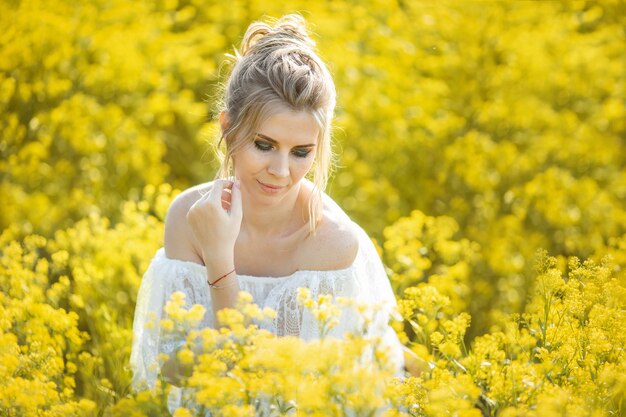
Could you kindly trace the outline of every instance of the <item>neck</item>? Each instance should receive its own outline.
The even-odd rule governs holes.
[[[302,204],[301,191],[301,182],[294,187],[289,194],[275,204],[269,205],[261,205],[254,202],[243,193],[242,198],[243,217],[241,230],[247,233],[250,237],[276,237],[285,236],[291,233],[303,223],[308,226],[306,219],[303,215],[306,211],[306,205]]]

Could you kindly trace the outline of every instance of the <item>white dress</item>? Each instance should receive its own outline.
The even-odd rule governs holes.
[[[262,327],[279,336],[294,335],[306,340],[319,338],[318,327],[314,316],[297,304],[297,288],[302,287],[309,288],[313,299],[323,294],[352,298],[369,306],[383,305],[368,329],[368,334],[382,337],[383,346],[389,347],[397,375],[401,374],[404,365],[402,347],[394,331],[388,324],[389,317],[395,312],[396,300],[383,265],[372,242],[364,230],[355,223],[351,223],[358,235],[359,247],[357,255],[352,265],[346,269],[323,271],[301,270],[285,277],[265,277],[237,275],[240,289],[251,294],[255,303],[263,308],[268,307],[276,311],[276,317],[270,322],[263,322]],[[143,277],[138,294],[133,326],[133,343],[130,361],[133,372],[132,386],[134,390],[153,389],[159,372],[157,360],[159,353],[170,354],[184,344],[184,340],[171,340],[164,338],[158,324],[163,315],[163,307],[173,292],[180,291],[184,293],[188,309],[194,304],[204,305],[206,312],[201,327],[215,327],[215,323],[205,267],[197,263],[167,258],[162,247],[156,253]],[[340,316],[339,324],[330,331],[328,337],[341,337],[347,332],[354,331],[357,324],[354,315],[347,313]],[[156,324],[151,329],[144,326],[149,320]],[[175,402],[170,395],[170,407],[175,408]]]

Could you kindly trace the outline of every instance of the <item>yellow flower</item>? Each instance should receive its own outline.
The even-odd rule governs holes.
[[[174,322],[170,319],[163,319],[160,321],[160,325],[162,329],[166,331],[170,331],[174,329]]]
[[[68,361],[66,364],[66,369],[68,373],[72,374],[76,373],[77,369],[77,367],[75,363]]]
[[[217,318],[218,322],[226,326],[233,328],[242,326],[244,322],[244,316],[241,312],[234,309],[229,308],[225,308],[217,311]]]
[[[438,348],[440,352],[447,356],[451,358],[456,358],[460,356],[461,352],[459,347],[455,342],[448,340],[439,345]]]
[[[185,348],[178,351],[177,356],[180,362],[184,365],[188,365],[193,364],[194,360],[194,354],[190,349],[186,348]]]
[[[183,292],[179,291],[174,291],[176,292],[173,292],[170,298],[174,304],[178,305],[184,305],[186,296]]]
[[[251,294],[245,291],[240,291],[238,295],[238,302],[241,304],[246,304],[251,303],[253,302],[253,298]]]
[[[277,314],[275,310],[268,307],[264,307],[263,309],[263,313],[267,318],[272,319],[276,318]]]
[[[173,414],[173,417],[193,417],[193,415],[189,409],[181,407],[176,409]]]
[[[189,310],[185,316],[185,320],[192,325],[197,325],[203,319],[206,309],[202,305],[198,304],[194,304]]]
[[[305,287],[299,287],[297,290],[297,302],[301,304],[310,299],[311,297],[310,289]]]
[[[440,332],[436,331],[430,335],[430,340],[432,344],[436,346],[440,344],[443,341],[444,337]]]

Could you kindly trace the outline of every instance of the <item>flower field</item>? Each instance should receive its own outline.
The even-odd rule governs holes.
[[[215,101],[230,69],[223,62],[253,19],[300,11],[310,24],[320,51],[334,75],[338,94],[335,129],[337,161],[328,192],[376,240],[397,298],[401,318],[392,322],[401,340],[417,356],[421,374],[399,378],[391,373],[385,351],[364,335],[308,342],[293,338],[276,339],[249,324],[273,312],[260,310],[242,293],[240,311],[222,311],[223,329],[196,329],[201,307],[190,308],[176,293],[168,306],[174,321],[160,324],[187,339],[179,353],[183,405],[173,415],[264,416],[626,416],[626,1],[306,1],[114,0],[6,1],[0,7],[0,416],[168,416],[167,397],[174,392],[171,381],[161,380],[155,390],[132,393],[129,364],[134,306],[141,277],[162,241],[164,220],[169,203],[182,188],[212,179],[218,165],[212,145],[217,133]],[[330,298],[312,299],[303,291],[299,300],[319,317],[322,326],[332,327],[337,308]]]

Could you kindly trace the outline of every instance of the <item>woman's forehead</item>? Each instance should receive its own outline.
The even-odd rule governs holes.
[[[261,123],[255,134],[263,137],[268,140],[281,144],[292,144],[293,146],[316,145],[319,132],[319,127],[313,114],[307,111],[280,110],[272,114]]]

